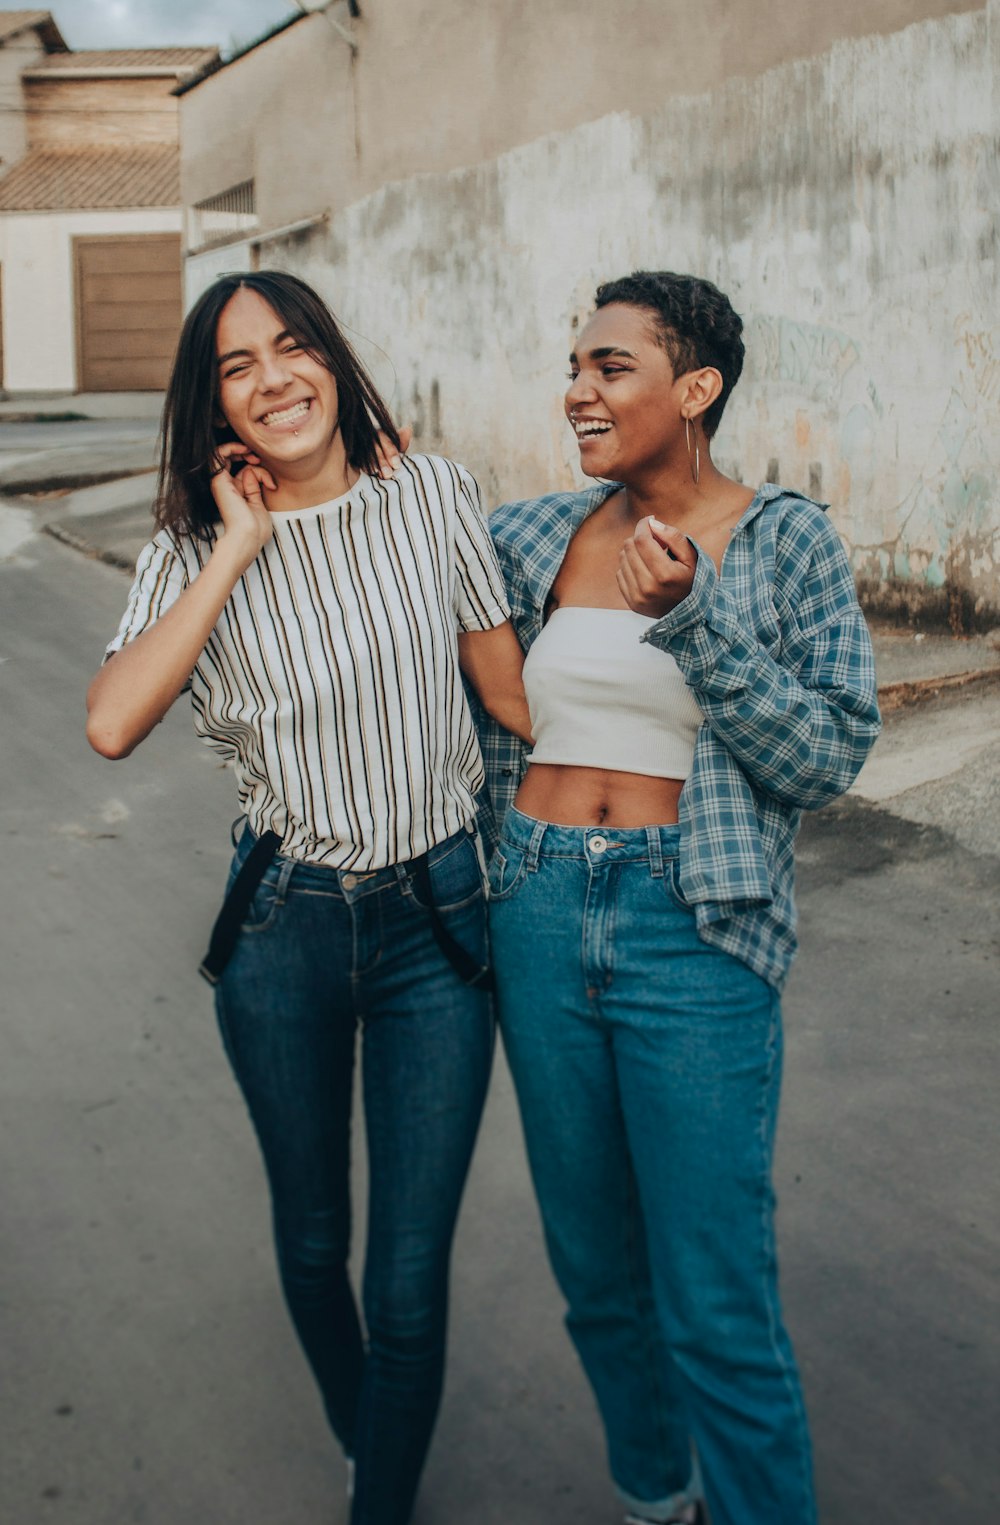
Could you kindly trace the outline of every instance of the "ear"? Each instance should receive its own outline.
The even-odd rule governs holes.
[[[694,420],[701,416],[711,406],[721,393],[723,386],[723,380],[720,372],[715,367],[704,367],[688,373],[683,377],[684,385],[681,402],[682,414]]]

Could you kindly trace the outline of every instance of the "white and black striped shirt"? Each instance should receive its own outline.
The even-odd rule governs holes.
[[[390,481],[364,475],[343,498],[308,509],[274,514],[272,537],[235,587],[191,675],[196,732],[234,764],[241,802],[253,831],[276,830],[289,857],[339,868],[372,869],[414,858],[474,819],[474,796],[483,783],[482,759],[458,669],[457,631],[489,630],[510,617],[504,586],[473,478],[461,466],[440,457],[410,455]],[[140,555],[126,613],[108,655],[139,635],[165,612],[206,562],[213,545],[162,530]]]

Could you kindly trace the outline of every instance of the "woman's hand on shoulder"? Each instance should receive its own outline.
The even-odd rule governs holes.
[[[661,618],[683,601],[691,591],[697,565],[697,550],[685,534],[649,516],[639,522],[631,539],[625,542],[620,554],[617,578],[620,590],[631,610],[655,619]]]
[[[239,442],[230,442],[218,446],[215,455],[216,468],[211,479],[211,489],[218,508],[224,531],[219,543],[225,550],[226,555],[235,554],[241,572],[251,564],[273,534],[273,522],[262,496],[263,489],[276,490],[277,484],[256,455]],[[242,460],[243,468],[233,475],[231,469],[233,463]]]
[[[378,431],[376,439],[376,453],[378,464],[378,473],[381,478],[390,478],[401,463],[401,455],[406,454],[414,436],[412,427],[403,425],[399,429],[399,451],[390,437],[382,431]]]

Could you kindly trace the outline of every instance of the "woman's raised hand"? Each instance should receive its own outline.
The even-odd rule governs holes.
[[[401,463],[401,455],[406,453],[412,440],[414,430],[409,426],[401,426],[398,431],[400,444],[398,450],[390,437],[382,431],[378,431],[376,443],[376,452],[378,463],[378,475],[384,479],[391,477]]]
[[[262,496],[262,489],[276,490],[277,484],[258,456],[235,440],[218,446],[215,452],[211,489],[223,524],[224,534],[220,543],[237,556],[241,571],[251,564],[273,533],[273,522]],[[231,472],[232,463],[239,460],[244,462],[243,468],[234,476]]]
[[[619,587],[629,607],[638,613],[659,619],[678,605],[691,592],[697,563],[697,550],[686,535],[648,515],[637,526],[631,540],[625,542],[620,555],[617,577]]]

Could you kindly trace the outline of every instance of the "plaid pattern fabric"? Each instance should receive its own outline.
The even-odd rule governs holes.
[[[680,883],[704,940],[735,955],[779,988],[795,955],[794,842],[802,810],[818,808],[850,787],[880,730],[873,653],[846,554],[821,505],[772,483],[761,487],[732,534],[720,577],[711,558],[699,549],[693,590],[683,602],[640,637],[675,657],[705,716],[680,802]],[[526,651],[542,629],[545,603],[574,531],[617,487],[606,483],[581,493],[562,493],[504,505],[490,516],[490,526],[506,581],[515,629]],[[479,822],[487,840],[494,842],[525,770],[528,749],[489,718],[474,700],[489,794]]]

